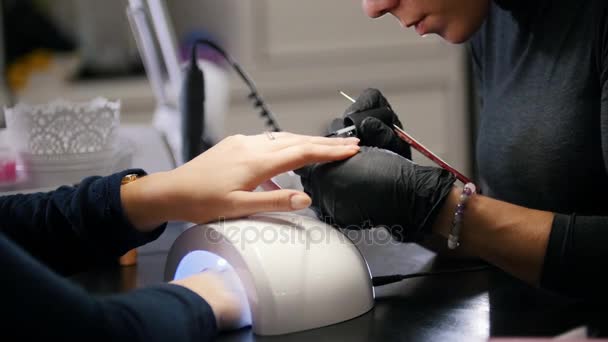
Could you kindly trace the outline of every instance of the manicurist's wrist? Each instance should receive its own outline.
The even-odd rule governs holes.
[[[441,236],[447,239],[449,236],[452,223],[454,216],[454,211],[458,203],[462,189],[461,187],[454,186],[446,198],[442,207],[433,225],[432,229],[433,233]]]

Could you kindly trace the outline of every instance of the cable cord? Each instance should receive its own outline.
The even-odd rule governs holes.
[[[382,276],[378,276],[372,277],[372,283],[374,287],[382,286],[391,284],[399,282],[406,279],[421,277],[435,276],[453,274],[463,273],[484,271],[493,269],[493,267],[488,265],[482,266],[454,269],[441,271],[423,272],[408,274],[398,274]]]
[[[197,56],[197,49],[198,45],[205,45],[215,50],[227,61],[249,88],[250,92],[248,98],[253,101],[254,108],[259,109],[260,115],[265,121],[265,125],[276,132],[282,131],[281,130],[274,116],[259,93],[253,81],[240,66],[238,62],[230,55],[214,42],[206,39],[197,39],[191,49],[191,61],[195,63]]]

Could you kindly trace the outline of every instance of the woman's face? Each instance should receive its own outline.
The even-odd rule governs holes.
[[[487,14],[490,0],[363,0],[363,10],[369,17],[376,18],[388,13],[396,17],[403,27],[414,27],[418,35],[437,34],[452,43],[462,43],[469,39],[481,26]]]

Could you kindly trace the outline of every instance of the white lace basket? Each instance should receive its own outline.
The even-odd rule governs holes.
[[[45,104],[40,105],[18,104],[11,108],[5,108],[6,124],[11,143],[18,151],[28,153],[33,155],[60,156],[108,151],[112,151],[115,147],[120,120],[120,101],[115,102],[102,98],[96,98],[91,101],[85,102],[71,102],[61,99]]]

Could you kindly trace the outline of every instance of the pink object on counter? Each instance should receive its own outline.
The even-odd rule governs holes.
[[[13,183],[17,181],[17,172],[16,168],[17,164],[15,160],[3,160],[1,161],[0,162],[0,183]]]
[[[607,339],[582,338],[562,338],[564,339],[558,337],[554,338],[528,337],[522,337],[520,338],[490,338],[487,342],[551,342],[563,340],[563,341],[574,342],[592,341],[597,342],[607,342]]]

